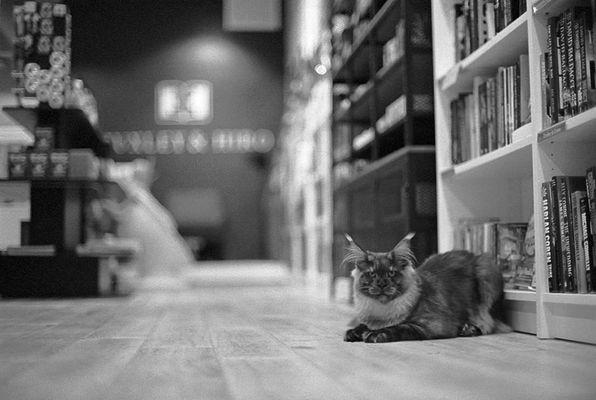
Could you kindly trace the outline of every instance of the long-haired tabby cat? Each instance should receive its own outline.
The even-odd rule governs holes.
[[[349,245],[344,263],[353,263],[355,267],[352,273],[354,280],[354,300],[357,312],[357,327],[347,330],[344,341],[384,342],[446,338],[477,335],[510,331],[509,327],[497,319],[503,293],[502,275],[498,267],[488,256],[478,256],[466,251],[456,250],[434,255],[415,268],[415,258],[409,246],[414,233],[409,233],[388,253],[371,252],[363,249],[346,233]]]

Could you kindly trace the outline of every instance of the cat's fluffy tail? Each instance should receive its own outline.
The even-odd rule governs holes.
[[[512,332],[512,328],[508,325],[504,323],[497,319],[493,320],[495,322],[493,330],[493,333],[508,333]]]

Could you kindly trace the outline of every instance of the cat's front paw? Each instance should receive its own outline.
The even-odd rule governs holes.
[[[389,332],[388,332],[384,329],[381,329],[377,330],[365,332],[362,336],[364,342],[369,343],[383,343],[388,342],[390,341],[390,337]]]
[[[363,334],[364,334],[369,331],[368,327],[363,324],[361,324],[356,327],[348,330],[347,330],[344,336],[344,341],[349,342],[355,342],[362,341],[363,339]]]
[[[482,335],[482,331],[479,328],[472,324],[465,323],[460,329],[459,333],[458,331],[458,336],[463,337],[470,337]]]
[[[357,328],[353,328],[346,331],[344,337],[344,341],[349,342],[356,342],[361,341],[363,340],[362,336],[362,332],[358,331]]]

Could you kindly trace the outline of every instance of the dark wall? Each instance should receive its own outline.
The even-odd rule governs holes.
[[[224,32],[222,28],[222,2],[200,0],[70,0],[73,25],[72,62],[73,76],[82,78],[93,91],[98,101],[101,131],[157,130],[169,127],[157,126],[154,119],[154,87],[157,82],[168,79],[184,80],[204,79],[213,82],[213,121],[199,128],[209,131],[220,129],[267,129],[277,134],[282,108],[283,38],[282,32],[256,33]],[[264,258],[263,212],[260,205],[266,170],[262,157],[251,154],[208,154],[155,155],[157,178],[151,190],[162,203],[170,190],[180,188],[216,188],[223,194],[227,223],[225,230],[224,258]]]

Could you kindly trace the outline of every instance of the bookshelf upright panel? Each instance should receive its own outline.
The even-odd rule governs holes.
[[[435,85],[435,116],[437,159],[437,199],[439,251],[446,251],[458,246],[456,233],[461,232],[462,220],[485,221],[495,219],[507,223],[534,221],[535,277],[534,291],[506,290],[506,304],[509,321],[515,330],[536,334],[542,338],[558,338],[596,343],[596,294],[590,293],[556,293],[549,289],[549,271],[546,254],[542,187],[556,176],[585,176],[588,168],[596,165],[596,112],[594,99],[582,109],[579,94],[574,104],[572,92],[580,93],[581,77],[575,87],[571,75],[560,74],[561,79],[569,79],[565,87],[569,94],[561,103],[569,106],[569,111],[558,109],[561,115],[556,121],[552,117],[552,96],[548,72],[549,32],[555,32],[553,22],[562,15],[573,16],[566,20],[570,30],[561,29],[557,33],[573,39],[573,50],[566,61],[570,66],[583,52],[579,35],[583,12],[573,8],[575,14],[566,11],[575,7],[587,7],[591,16],[590,1],[541,0],[537,1],[527,0],[526,8],[520,8],[518,16],[491,33],[464,57],[457,58],[456,17],[461,10],[457,4],[483,10],[496,4],[513,4],[525,2],[495,2],[483,0],[432,0]],[[482,151],[482,135],[491,134],[489,103],[485,109],[481,105],[483,83],[513,63],[519,63],[515,71],[522,71],[522,61],[528,63],[525,84],[529,93],[527,112],[532,118],[518,118],[503,145]],[[474,111],[468,125],[472,127],[469,147],[480,146],[481,151],[462,158],[458,152],[470,151],[462,144],[461,127],[466,127],[459,116],[462,109]],[[472,108],[466,103],[458,108],[457,101],[467,93],[471,93]],[[581,62],[565,71],[581,71]],[[524,78],[515,81],[519,88],[524,86]],[[576,280],[583,269],[575,266]],[[513,91],[503,93],[519,94],[513,85]],[[523,107],[524,102],[520,100],[516,107]]]

